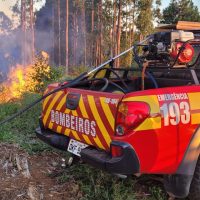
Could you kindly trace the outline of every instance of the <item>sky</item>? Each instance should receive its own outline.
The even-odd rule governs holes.
[[[6,1],[0,0],[0,11],[2,11],[8,16],[11,18],[12,18],[12,12],[10,8],[17,2],[13,0],[4,0]],[[46,0],[40,0],[39,3],[35,3],[34,6],[35,4],[35,9],[40,9],[43,4],[44,6],[44,4]]]
[[[8,16],[11,18],[12,14],[12,10],[11,12],[10,7],[14,5],[16,1],[10,0],[6,0],[4,1],[0,0],[0,11],[2,11]],[[162,4],[162,8],[164,8],[168,6],[170,1],[171,0],[161,0]],[[43,5],[44,5],[44,4],[46,0],[40,0],[39,3],[36,4],[35,8],[38,9]],[[193,0],[194,4],[199,7],[199,11],[200,9],[200,0]]]

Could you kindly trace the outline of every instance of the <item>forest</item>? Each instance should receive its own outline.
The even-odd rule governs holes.
[[[7,72],[9,67],[18,63],[25,65],[33,63],[34,57],[41,51],[47,52],[50,56],[50,63],[54,66],[65,66],[66,73],[73,71],[75,66],[86,67],[90,67],[98,65],[107,59],[112,57],[127,49],[136,41],[140,40],[154,31],[156,26],[161,23],[174,23],[179,20],[186,21],[200,21],[200,14],[197,6],[195,6],[192,0],[171,0],[167,8],[162,9],[162,4],[161,0],[105,0],[87,0],[83,1],[77,0],[60,0],[56,1],[50,0],[44,2],[41,9],[36,9],[34,5],[38,2],[33,0],[18,0],[14,6],[10,8],[13,12],[16,21],[12,20],[2,12],[0,14],[0,44],[4,47],[0,49],[1,72]],[[115,67],[124,66],[131,66],[132,60],[132,55],[130,53],[122,59],[115,62]]]

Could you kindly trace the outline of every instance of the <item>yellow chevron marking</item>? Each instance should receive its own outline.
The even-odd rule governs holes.
[[[90,95],[88,95],[88,101],[92,112],[95,119],[102,134],[104,138],[108,145],[109,147],[110,145],[111,140],[109,135],[102,121],[97,109],[94,99],[94,97]]]
[[[76,140],[81,141],[81,140],[76,131],[72,130],[71,131],[73,135]],[[77,116],[77,112],[76,111],[72,111],[72,115]]]
[[[72,130],[71,129],[72,135],[73,135],[75,140],[81,141],[81,140],[76,131]]]
[[[66,128],[64,134],[67,136],[69,136],[70,132],[70,129],[67,128],[67,130]]]
[[[200,103],[199,99],[200,95],[200,92],[196,92],[198,93],[188,93],[189,100],[190,102],[190,106],[191,110],[195,110],[200,109]]]
[[[87,135],[82,134],[83,137],[87,144],[92,145],[92,143],[88,137]],[[74,116],[78,116],[77,112],[76,111],[72,111],[72,113]],[[74,132],[78,135],[76,131]],[[81,140],[80,138],[79,140]]]
[[[149,130],[153,129],[157,129],[161,128],[161,117],[157,117],[153,118],[148,118],[140,125],[134,130],[136,131]]]
[[[71,130],[68,128],[66,128],[64,132],[64,135],[69,136]],[[66,109],[64,113],[67,114],[69,114],[71,110],[67,109]]]
[[[43,110],[44,110],[49,100],[52,96],[51,94],[50,96],[46,97],[43,102],[42,106]]]
[[[149,95],[147,96],[142,96],[130,97],[123,100],[123,102],[126,101],[130,101],[143,102],[147,103],[150,107],[150,113],[154,115],[155,114],[160,113],[160,109],[158,100],[156,95]],[[161,117],[150,117],[152,118],[148,118],[134,130],[138,131],[154,129],[158,129],[161,128]]]
[[[61,91],[57,93],[56,96],[53,97],[51,103],[48,108],[43,119],[43,124],[45,125],[49,116],[52,109],[55,104],[59,98],[62,94],[64,92]]]
[[[196,114],[192,114],[191,117],[191,124],[200,124],[200,113],[194,113]]]
[[[61,133],[62,127],[63,126],[58,126],[56,130],[57,133]]]
[[[199,99],[200,95],[200,92],[195,92],[197,93],[188,93],[189,101],[190,103],[190,107],[191,111],[198,110],[200,110],[200,103]],[[200,113],[192,113],[191,116],[191,124],[200,124]]]
[[[84,104],[82,94],[79,102],[79,106],[83,117],[88,119],[89,118]],[[102,144],[100,140],[96,134],[96,137],[93,138],[95,142],[98,146],[99,148],[104,149],[106,148],[102,145]],[[86,139],[84,134],[83,136],[86,141],[87,142],[88,142],[87,139],[87,137]],[[88,139],[90,143],[87,143],[92,145],[91,141],[89,139],[88,137]]]
[[[57,107],[56,106],[56,110],[60,110],[65,103],[66,101],[66,96],[64,96],[61,100]],[[50,120],[49,127],[51,130],[53,126],[53,124]],[[58,130],[56,131],[60,133]],[[60,127],[59,125],[58,127]]]
[[[88,119],[89,118],[84,104],[82,94],[80,98],[79,105],[80,109],[83,116],[83,117]]]
[[[114,130],[115,121],[112,113],[108,104],[105,103],[105,97],[101,97],[100,99],[101,105],[106,116],[106,118],[107,118],[109,123],[112,128],[113,132]]]
[[[147,96],[139,96],[126,98],[122,101],[124,102],[125,101],[134,101],[145,102],[149,104],[151,111],[149,111],[153,114],[156,113],[160,113],[160,109],[158,100],[156,95],[149,95]]]

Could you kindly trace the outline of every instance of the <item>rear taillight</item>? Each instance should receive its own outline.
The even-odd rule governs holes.
[[[144,102],[123,102],[119,104],[118,111],[116,119],[116,135],[121,136],[122,136],[128,133],[133,130],[143,122],[149,115],[150,110],[149,105]]]
[[[176,43],[172,49],[171,56],[175,59],[177,57],[180,50],[183,45],[185,46],[184,47],[184,48],[182,52],[180,54],[178,58],[178,62],[181,63],[188,63],[192,61],[194,54],[194,47],[193,49],[192,45],[188,44],[189,43],[185,44],[185,45],[181,42],[177,42],[179,43]]]

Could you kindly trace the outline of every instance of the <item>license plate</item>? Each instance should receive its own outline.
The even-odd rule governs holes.
[[[76,155],[80,157],[80,153],[82,149],[86,148],[88,145],[85,144],[80,142],[73,139],[71,139],[68,146],[68,151],[71,153]]]

